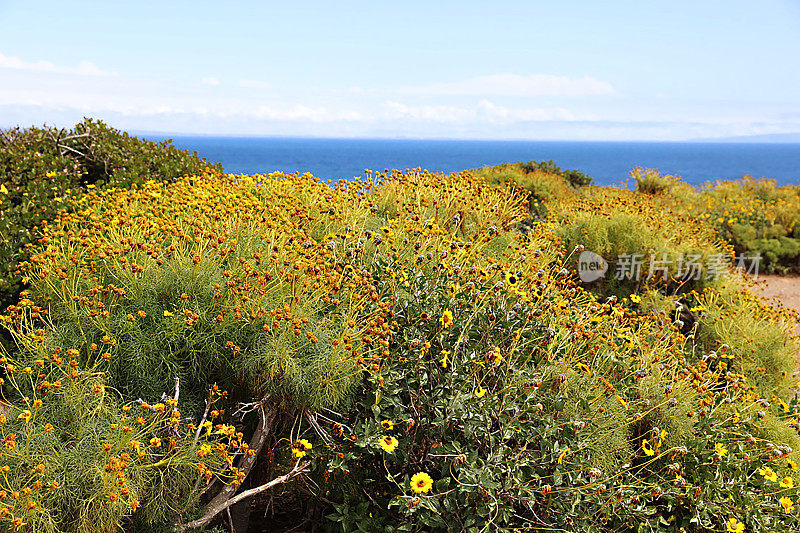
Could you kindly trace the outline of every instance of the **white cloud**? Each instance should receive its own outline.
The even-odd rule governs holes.
[[[364,116],[359,112],[351,110],[340,110],[332,111],[324,107],[318,107],[314,108],[298,104],[293,106],[261,106],[257,108],[253,114],[255,118],[263,120],[286,121],[315,122],[361,121],[364,120]]]
[[[775,117],[772,108],[745,107],[734,110],[725,104],[712,108],[703,102],[664,101],[655,110],[649,101],[639,102],[626,98],[588,99],[561,100],[513,98],[521,94],[613,94],[612,86],[590,78],[503,75],[473,78],[460,84],[438,84],[401,91],[368,85],[314,90],[305,87],[272,86],[264,81],[237,78],[222,80],[215,77],[147,78],[105,73],[92,63],[82,62],[71,68],[47,62],[29,62],[0,54],[0,122],[0,126],[60,121],[65,127],[87,115],[115,121],[121,128],[149,130],[238,134],[451,138],[672,139],[800,130],[800,114]]]
[[[432,96],[460,96],[464,95],[483,96],[575,96],[612,95],[616,92],[610,83],[598,80],[592,77],[573,78],[544,74],[537,74],[525,76],[514,74],[497,74],[492,75],[476,77],[457,82],[435,83],[424,86],[408,88],[403,91],[409,94]]]
[[[237,85],[241,87],[247,88],[262,89],[269,89],[273,86],[269,82],[254,80],[243,79],[238,81]]]
[[[400,120],[407,119],[421,121],[427,121],[443,123],[454,123],[470,121],[474,119],[476,115],[475,109],[444,105],[419,105],[415,106],[393,101],[384,102],[384,111],[383,118],[389,120]]]
[[[79,75],[99,76],[108,74],[93,63],[85,60],[81,61],[74,67],[59,66],[49,61],[42,61],[28,62],[14,56],[8,56],[0,53],[0,68],[53,73]]]
[[[481,115],[495,122],[506,123],[516,122],[555,121],[575,121],[580,120],[584,121],[597,120],[597,116],[586,114],[578,115],[568,109],[562,108],[510,108],[494,104],[491,101],[483,100],[478,103],[478,108]]]
[[[383,118],[387,120],[410,120],[454,124],[464,124],[488,122],[499,124],[507,124],[525,122],[595,120],[594,116],[584,115],[579,116],[569,110],[561,108],[546,109],[542,108],[511,108],[495,104],[488,100],[481,100],[476,106],[420,105],[409,105],[394,101],[384,102]]]

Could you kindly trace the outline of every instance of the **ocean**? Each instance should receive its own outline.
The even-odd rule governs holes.
[[[245,174],[281,172],[309,172],[324,180],[348,179],[363,175],[365,170],[401,169],[420,167],[431,171],[452,172],[498,163],[551,159],[563,169],[577,169],[592,177],[597,185],[622,184],[628,177],[628,171],[636,166],[659,169],[662,173],[679,175],[688,183],[696,185],[719,179],[733,179],[748,175],[775,179],[780,184],[800,184],[800,143],[630,142],[497,141],[346,139],[177,136],[172,138],[176,147],[196,151],[208,160],[220,162],[228,173]],[[154,135],[142,135],[150,140],[162,140],[169,137]]]

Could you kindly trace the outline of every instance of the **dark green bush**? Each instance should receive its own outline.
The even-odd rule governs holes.
[[[569,184],[576,188],[593,184],[593,179],[584,173],[575,169],[563,170],[551,160],[547,161],[531,161],[520,164],[523,171],[527,173],[541,172],[545,173],[558,175],[564,177]]]
[[[575,169],[571,169],[563,172],[563,177],[574,187],[581,187],[591,185],[593,184],[593,179],[584,173],[579,171]]]

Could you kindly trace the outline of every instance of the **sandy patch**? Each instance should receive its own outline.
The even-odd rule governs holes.
[[[757,284],[753,287],[753,291],[762,296],[780,303],[784,306],[800,313],[800,277],[791,276],[758,275]],[[795,376],[800,378],[800,349],[795,355],[796,365]],[[800,326],[799,324],[794,332],[800,337]]]

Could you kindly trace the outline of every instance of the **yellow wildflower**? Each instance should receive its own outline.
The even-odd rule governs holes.
[[[519,279],[517,275],[509,272],[505,276],[505,280],[509,287],[511,288],[515,287],[518,283]]]
[[[410,481],[410,486],[414,492],[419,493],[427,492],[431,489],[433,482],[432,478],[428,474],[423,472],[420,472],[413,475]]]
[[[760,468],[758,472],[761,475],[766,479],[770,481],[775,482],[777,481],[777,475],[770,467],[766,467],[764,468]]]
[[[727,531],[731,533],[743,533],[744,529],[744,524],[740,522],[735,518],[731,517],[727,522]]]
[[[452,326],[453,322],[453,315],[451,311],[450,310],[446,310],[440,319],[440,323],[443,327],[447,327],[448,328]]]
[[[312,447],[311,443],[305,439],[301,439],[296,443],[292,446],[292,452],[296,458],[300,459],[306,455],[306,450],[310,450]]]
[[[379,442],[380,447],[385,451],[389,453],[393,452],[400,442],[393,436],[384,436]]]
[[[642,442],[642,448],[644,452],[647,456],[653,456],[655,453],[654,449],[651,446],[648,440],[649,439],[643,439]]]

